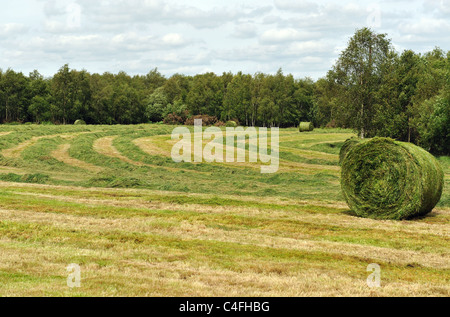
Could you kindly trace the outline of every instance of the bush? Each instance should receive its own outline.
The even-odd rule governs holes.
[[[333,119],[333,120],[330,121],[326,126],[326,128],[336,128],[338,127],[336,122],[337,121]]]
[[[185,120],[180,116],[174,113],[167,115],[164,119],[164,124],[173,125],[181,125],[183,124]]]
[[[225,127],[226,125],[223,121],[219,121],[213,126],[220,127]]]
[[[363,140],[354,138],[347,141],[342,148],[341,155],[342,160],[341,179],[342,192],[349,206],[358,216],[379,219],[388,219],[401,220],[425,215],[432,211],[441,198],[444,181],[444,174],[439,162],[430,154],[421,148],[409,143],[400,142],[387,138],[377,138]]]
[[[199,119],[203,120],[202,121],[202,125],[205,126],[211,126],[215,124],[219,121],[217,117],[213,116],[205,115],[199,115],[188,118],[187,121],[186,119],[185,125],[194,125],[194,120]]]
[[[86,122],[85,121],[80,119],[81,120],[76,120],[74,124],[75,125],[86,125]]]

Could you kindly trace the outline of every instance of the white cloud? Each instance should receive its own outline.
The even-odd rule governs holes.
[[[318,5],[316,2],[304,1],[279,0],[275,0],[274,3],[276,8],[280,9],[281,10],[292,11],[296,11],[304,13],[312,11],[316,11],[318,9]]]
[[[323,0],[296,1],[292,0],[229,0],[225,2],[206,0],[107,0],[96,1],[86,0],[21,0],[5,2],[0,13],[0,67],[11,67],[24,73],[37,69],[47,75],[52,75],[61,65],[68,63],[73,67],[84,68],[92,72],[116,71],[123,70],[130,73],[147,73],[149,69],[156,67],[168,77],[176,71],[190,75],[209,70],[219,73],[230,70],[251,73],[259,71],[274,73],[281,66],[285,73],[292,73],[298,76],[324,76],[356,30],[366,25],[374,3],[380,4],[380,25],[375,31],[388,34],[396,48],[410,48],[422,53],[437,45],[446,50],[450,50],[450,5],[444,0],[380,1],[370,0],[366,1],[344,0],[340,2]]]
[[[450,32],[450,21],[446,19],[420,18],[422,19],[415,21],[411,21],[404,23],[402,23],[399,27],[400,32],[407,34],[423,35],[424,34],[439,34],[440,31],[445,31]]]
[[[257,27],[252,23],[243,23],[245,24],[240,24],[235,26],[235,29],[232,35],[233,36],[237,38],[244,39],[248,39],[255,38],[257,34]]]
[[[187,43],[186,42],[182,35],[177,33],[169,33],[171,34],[167,34],[162,37],[162,42],[167,45],[173,47],[178,47],[183,46]]]
[[[3,37],[16,36],[20,34],[27,33],[28,29],[25,25],[16,23],[8,23],[6,24],[0,25],[0,36]]]
[[[292,28],[288,28],[284,29],[272,29],[265,31],[262,35],[260,39],[261,43],[268,44],[290,42],[301,40],[311,39],[319,36],[319,34],[314,32],[302,31],[297,30]]]
[[[312,41],[296,42],[291,44],[288,51],[292,54],[298,54],[319,53],[326,53],[331,51],[332,49],[331,45],[319,40],[320,41]]]

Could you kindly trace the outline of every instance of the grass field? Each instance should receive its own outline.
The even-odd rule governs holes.
[[[160,125],[116,126],[0,126],[0,296],[450,296],[450,157],[439,158],[445,171],[445,186],[442,198],[436,209],[426,217],[411,221],[379,221],[355,217],[344,202],[340,189],[339,149],[352,132],[345,130],[318,130],[301,134],[295,129],[280,130],[280,168],[277,174],[260,174],[260,165],[251,163],[175,164],[170,157],[173,142],[170,137],[173,127]],[[73,262],[81,266],[81,287],[70,289],[67,285],[67,266]],[[367,266],[375,262],[381,266],[381,288],[369,288]]]

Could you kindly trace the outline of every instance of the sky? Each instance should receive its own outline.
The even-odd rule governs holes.
[[[176,73],[191,75],[213,72],[220,74],[231,71],[252,74],[257,72],[274,73],[281,68],[285,74],[292,74],[297,78],[309,77],[315,80],[327,74],[357,29],[367,27],[378,33],[387,33],[396,51],[411,49],[418,53],[425,53],[437,46],[446,51],[450,50],[450,0],[339,1],[259,0],[236,1],[192,0],[188,1],[170,0],[16,0],[3,2],[0,14],[0,68],[5,70],[10,68],[27,74],[35,69],[45,76],[52,76],[65,64],[69,64],[70,68],[97,73],[126,71],[129,75],[144,74],[155,68],[164,75],[168,77]]]

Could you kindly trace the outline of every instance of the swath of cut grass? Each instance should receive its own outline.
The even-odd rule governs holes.
[[[116,136],[109,136],[107,137],[101,138],[96,140],[93,145],[94,150],[103,155],[117,158],[127,163],[138,166],[144,166],[145,164],[141,162],[137,162],[130,159],[122,154],[113,146],[113,141],[118,137]]]
[[[51,153],[51,156],[60,161],[68,165],[76,167],[97,173],[102,171],[104,170],[103,168],[71,157],[69,153],[70,145],[71,144],[61,144],[56,150]]]

